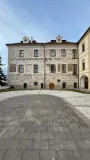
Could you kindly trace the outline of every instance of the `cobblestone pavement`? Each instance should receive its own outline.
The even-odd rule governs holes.
[[[0,93],[0,101],[11,97],[25,95],[39,94],[42,95],[40,94],[44,95],[42,94],[46,95],[50,95],[63,98],[65,100],[71,104],[73,108],[76,108],[81,112],[87,117],[90,119],[90,94],[84,94],[71,91],[58,91],[52,90],[54,91],[50,90],[23,90],[25,91],[20,91],[4,92]]]
[[[66,104],[68,103],[64,101],[60,98],[48,95],[42,95],[38,92],[40,94],[30,95],[22,95],[24,96],[10,98],[3,101],[0,101],[0,160],[90,160],[90,127],[72,110],[73,109]],[[62,92],[62,96],[64,94],[65,97],[65,93]],[[13,93],[12,92],[11,97]],[[87,97],[86,94],[85,97]],[[80,95],[82,98],[81,94]]]

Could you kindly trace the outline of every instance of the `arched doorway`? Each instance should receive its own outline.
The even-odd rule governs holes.
[[[55,84],[51,82],[50,84],[49,82],[49,89],[54,89],[55,88]]]
[[[83,89],[88,89],[88,77],[86,76],[82,76],[80,80],[80,88]]]

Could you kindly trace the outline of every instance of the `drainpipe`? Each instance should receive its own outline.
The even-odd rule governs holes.
[[[45,51],[45,46],[42,42],[42,45],[44,49],[44,89],[46,89],[46,66],[45,61],[46,63]]]

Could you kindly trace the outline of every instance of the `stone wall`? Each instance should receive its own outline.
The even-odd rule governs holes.
[[[26,83],[27,83],[27,88],[30,89],[40,89],[41,87],[41,83],[44,83],[44,50],[42,46],[41,47],[35,46],[15,46],[11,47],[11,45],[8,49],[8,83],[9,85],[13,85],[17,88],[23,88],[23,84]],[[45,53],[46,59],[45,63],[46,77],[46,86],[47,90],[49,87],[49,83],[53,82],[55,84],[55,88],[57,89],[61,89],[62,87],[62,83],[65,82],[67,83],[67,88],[69,89],[73,88],[73,86],[74,82],[78,82],[78,76],[73,75],[72,72],[73,71],[68,71],[68,64],[78,64],[78,60],[76,59],[72,59],[72,51],[73,49],[77,49],[77,45],[76,44],[73,44],[69,45],[51,46],[46,46],[45,49]],[[56,64],[56,73],[50,73],[50,64]],[[24,66],[24,73],[19,73],[18,70],[18,66],[21,64],[25,65]],[[38,64],[39,68],[38,67],[39,73],[33,73],[33,66],[34,64]],[[56,57],[50,57],[50,49],[55,49],[56,51]],[[10,72],[10,65],[12,64],[16,64],[16,72]],[[34,58],[34,49],[38,49],[39,51],[39,57]],[[66,57],[61,57],[61,49],[66,49]],[[66,64],[66,73],[62,73],[61,65],[63,64]],[[24,50],[24,57],[20,58],[19,55],[19,50]],[[38,82],[38,86],[34,86],[33,84],[34,82]],[[58,72],[58,64],[60,64],[60,69]],[[60,82],[57,82],[58,79],[60,79]]]

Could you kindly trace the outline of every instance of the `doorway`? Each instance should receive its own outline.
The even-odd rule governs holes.
[[[24,83],[24,89],[28,88],[27,87],[27,83]]]
[[[41,88],[42,90],[44,86],[42,82],[41,84]]]
[[[55,88],[55,84],[51,82],[50,84],[49,82],[49,89],[54,89]]]

